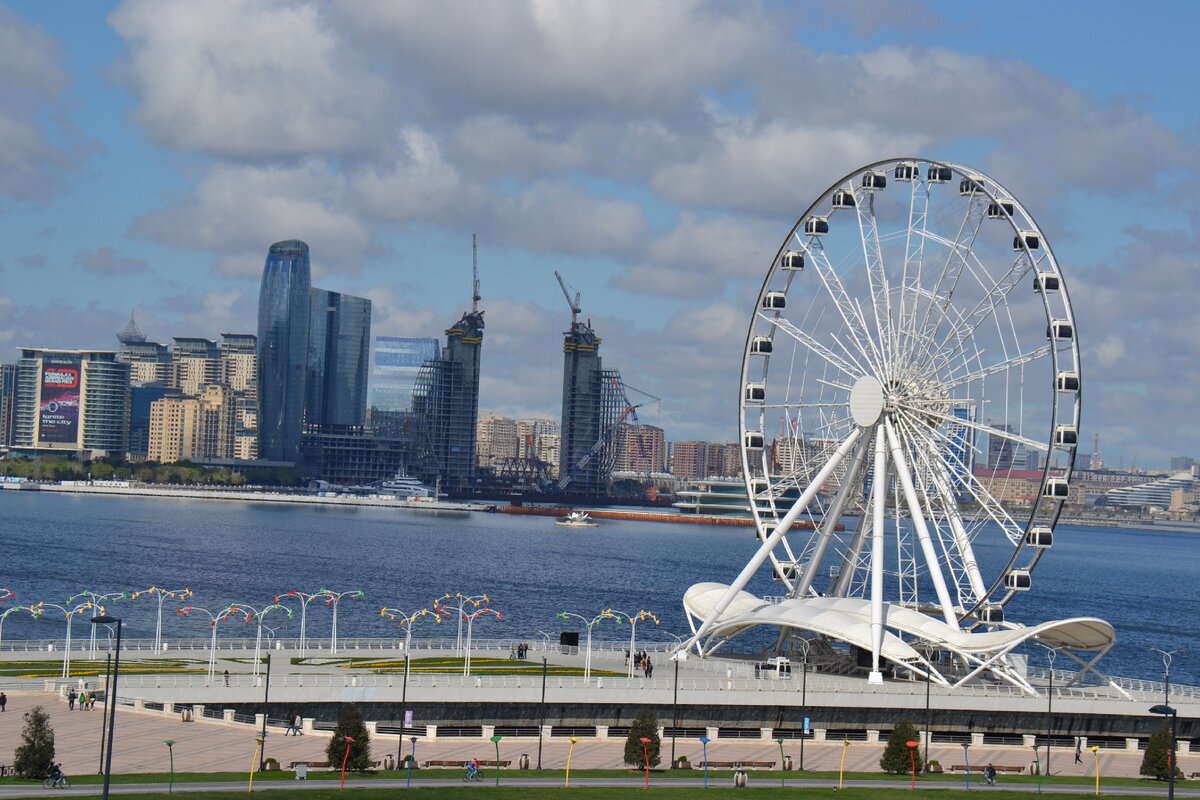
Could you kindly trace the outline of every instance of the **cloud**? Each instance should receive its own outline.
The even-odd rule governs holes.
[[[363,64],[353,47],[334,30],[324,5],[283,0],[215,0],[200,6],[188,0],[128,0],[109,16],[110,25],[128,44],[129,57],[115,72],[140,100],[134,117],[158,143],[184,151],[244,158],[351,152],[363,147],[382,110],[388,107],[386,85]]]
[[[65,94],[71,80],[60,64],[60,47],[55,39],[40,28],[29,26],[11,9],[0,5],[0,196],[23,202],[47,200],[65,189],[68,174],[81,166],[99,146],[81,133],[69,119]]]
[[[127,257],[121,255],[110,247],[105,246],[91,252],[81,252],[76,255],[76,263],[80,265],[84,271],[101,274],[132,274],[145,272],[149,266],[145,260]]]
[[[210,169],[191,193],[163,210],[144,215],[134,222],[130,234],[184,248],[215,251],[221,255],[217,268],[230,277],[255,277],[260,275],[269,243],[290,238],[301,238],[310,245],[315,279],[322,275],[339,272],[356,273],[372,246],[371,233],[347,200],[344,179],[323,160],[311,157],[291,166],[262,166],[219,163]]]

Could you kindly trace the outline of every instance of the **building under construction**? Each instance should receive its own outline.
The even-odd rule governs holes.
[[[603,369],[599,351],[601,340],[588,322],[579,321],[579,293],[572,299],[562,278],[556,273],[572,311],[571,327],[564,334],[564,361],[560,449],[559,488],[574,495],[597,496],[607,495],[616,455],[616,444],[614,434],[628,404],[619,371]]]
[[[414,428],[412,432],[414,455],[408,468],[430,486],[439,481],[442,489],[453,492],[471,491],[475,488],[476,466],[476,427],[478,416],[481,348],[484,328],[483,312],[478,307],[480,296],[475,244],[473,239],[473,295],[471,309],[454,325],[445,331],[446,343],[439,358],[426,361],[421,368],[414,386],[412,404]]]

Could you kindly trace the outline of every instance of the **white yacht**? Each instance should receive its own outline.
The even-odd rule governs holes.
[[[392,494],[406,498],[431,498],[436,499],[436,491],[423,484],[419,479],[410,476],[400,471],[393,477],[379,483],[377,487],[379,492]]]

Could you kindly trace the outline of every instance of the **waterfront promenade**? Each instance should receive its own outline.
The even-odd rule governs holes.
[[[699,733],[709,735],[711,760],[780,762],[773,725],[746,722],[768,717],[787,730],[799,727],[802,691],[813,719],[814,735],[804,743],[806,770],[836,770],[847,738],[846,770],[875,772],[888,729],[901,718],[921,727],[926,714],[926,684],[898,680],[874,687],[857,678],[816,673],[801,682],[798,668],[789,679],[755,678],[752,663],[690,658],[680,664],[677,695],[681,729],[675,753],[700,763]],[[207,642],[173,641],[155,658],[147,641],[131,640],[122,657],[114,770],[125,773],[165,770],[165,739],[175,739],[176,770],[229,771],[245,768],[252,757],[264,693],[263,676],[252,676],[253,641],[222,641],[214,680],[207,680]],[[273,650],[267,752],[286,768],[292,761],[325,761],[324,749],[340,702],[356,702],[365,709],[374,738],[375,761],[397,752],[396,727],[404,689],[402,670],[380,675],[345,659],[404,662],[395,640],[344,640],[335,655],[323,649],[311,645],[307,663],[294,663],[294,641],[277,641]],[[405,700],[416,713],[417,761],[495,758],[489,736],[502,732],[502,757],[515,763],[523,752],[535,763],[539,744],[537,717],[542,692],[541,659],[561,668],[581,667],[584,653],[563,653],[540,642],[531,649],[527,674],[411,673]],[[657,666],[653,677],[550,675],[546,681],[546,702],[551,711],[541,737],[543,768],[565,768],[571,725],[583,728],[571,762],[576,768],[620,768],[625,736],[609,715],[619,708],[624,726],[639,707],[655,707],[661,726],[669,726],[676,696],[674,663],[661,651],[651,653]],[[971,743],[970,763],[1029,768],[1035,740],[1043,753],[1046,698],[1028,696],[1006,685],[980,683],[957,692],[928,687],[933,736],[928,753],[947,767],[963,763],[962,742]],[[1162,700],[1163,686],[1154,682],[1063,688],[1067,673],[1055,673],[1053,774],[1092,775],[1091,753],[1075,765],[1072,738],[1061,734],[1107,724],[1110,732],[1156,722],[1147,709]],[[101,713],[67,710],[65,691],[81,679],[4,677],[0,681],[10,700],[0,726],[0,754],[12,753],[20,733],[20,714],[37,703],[47,707],[58,736],[58,754],[69,774],[94,773],[98,765]],[[1103,774],[1136,776],[1143,739],[1096,735]],[[49,642],[3,642],[7,662],[29,661],[56,675],[63,654]],[[592,660],[596,672],[625,672],[624,650],[610,641],[597,644]],[[1183,720],[1200,716],[1200,699],[1191,687],[1174,686],[1170,697]],[[507,663],[508,641],[474,641],[472,657],[481,670],[489,656]],[[453,658],[454,641],[414,641],[413,659]],[[295,708],[305,719],[306,736],[284,736],[282,721]],[[199,672],[128,674],[166,660]],[[986,720],[1023,719],[1031,723],[1024,732],[991,730]],[[1200,759],[1184,741],[1179,760],[1186,774],[1200,769]],[[788,739],[784,750],[799,767],[799,740]],[[454,709],[454,720],[431,725],[431,716]],[[75,643],[72,660],[79,665],[87,643]],[[670,735],[663,739],[664,764],[670,754]],[[104,679],[83,678],[92,687]]]

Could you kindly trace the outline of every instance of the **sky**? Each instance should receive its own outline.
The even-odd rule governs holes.
[[[1200,388],[1198,201],[1200,100],[1193,62],[1200,4],[1069,3],[843,2],[395,2],[391,0],[138,0],[62,3],[4,0],[0,16],[0,359],[11,360],[21,346],[112,349],[131,312],[152,340],[254,331],[262,263],[271,242],[298,237],[311,245],[315,285],[372,298],[374,335],[439,336],[471,303],[471,234],[476,235],[485,320],[481,413],[558,417],[568,307],[553,273],[560,271],[603,341],[604,366],[620,369],[627,384],[662,399],[639,413],[673,440],[737,438],[740,360],[758,291],[779,245],[807,206],[843,174],[884,157],[915,155],[970,164],[1002,181],[1038,219],[1071,288],[1085,379],[1081,440],[1088,451],[1095,432],[1108,465],[1164,467],[1172,455],[1200,456],[1196,403]]]

